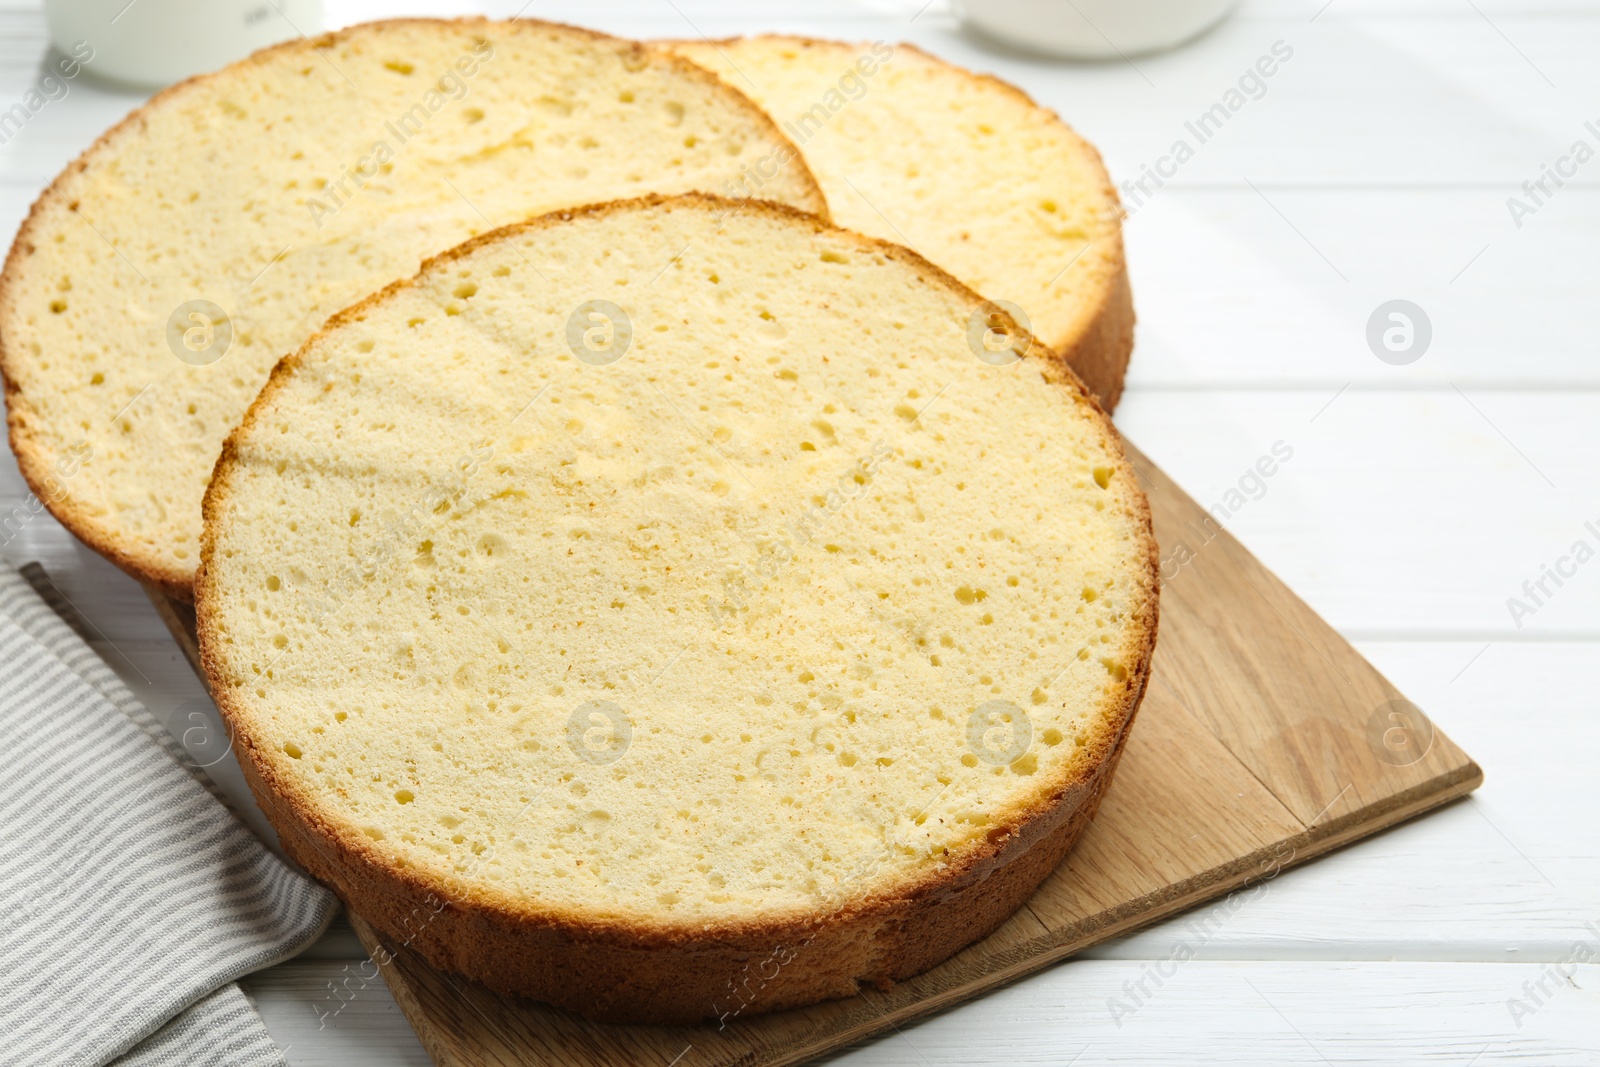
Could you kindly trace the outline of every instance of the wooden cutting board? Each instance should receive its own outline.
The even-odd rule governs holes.
[[[649,1063],[689,1067],[795,1064],[979,995],[1097,943],[1172,915],[1465,795],[1483,781],[1481,769],[1146,457],[1128,446],[1152,503],[1163,560],[1160,634],[1151,683],[1112,785],[1096,819],[1064,863],[1002,928],[931,971],[889,990],[768,1016],[688,1027],[626,1027],[591,1023],[556,1009],[495,994],[474,982],[435,970],[413,952],[388,943],[355,916],[351,922],[370,953],[393,955],[384,979],[439,1067],[493,1067],[537,1063],[592,1067]],[[192,609],[151,591],[152,599],[192,662],[198,664]]]

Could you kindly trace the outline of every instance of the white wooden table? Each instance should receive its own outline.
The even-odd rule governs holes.
[[[837,1057],[859,1064],[1078,1063],[1600,1064],[1600,559],[1585,564],[1531,614],[1515,621],[1506,602],[1583,540],[1600,550],[1600,350],[1593,324],[1600,285],[1600,158],[1536,204],[1522,188],[1581,140],[1600,151],[1600,39],[1600,5],[1563,0],[1527,5],[1499,0],[1262,0],[1176,54],[1097,64],[1061,64],[1001,51],[965,36],[941,0],[791,0],[760,9],[734,0],[534,1],[526,13],[637,36],[721,35],[766,29],[915,42],[953,60],[1016,81],[1099,145],[1118,181],[1136,178],[1185,138],[1196,151],[1169,181],[1135,197],[1126,235],[1141,327],[1119,427],[1203,503],[1217,501],[1280,439],[1294,455],[1228,525],[1483,764],[1488,782],[1472,799],[1279,877],[1178,968],[1162,963],[1195,933],[1183,918],[1097,949],[1017,985]],[[381,983],[359,980],[360,946],[342,924],[307,955],[246,982],[291,1064],[425,1064],[427,1059]],[[136,586],[41,515],[0,548],[15,563],[38,559],[100,632],[99,650],[164,718],[206,707],[203,691]],[[139,99],[79,80],[0,149],[0,230],[11,234],[42,184]],[[0,109],[38,81],[45,49],[43,19],[33,7],[0,4]],[[1369,315],[1392,298],[1419,304],[1432,324],[1431,347],[1409,366],[1381,362],[1365,340]],[[1280,40],[1294,55],[1203,145],[1186,128]],[[384,14],[475,11],[418,0],[332,5],[334,25]],[[8,453],[0,470],[0,510],[20,504],[26,490]],[[214,768],[261,828],[235,767]],[[1155,969],[1162,981],[1136,1006],[1124,987]],[[1515,195],[1537,209],[1516,222],[1506,202]]]

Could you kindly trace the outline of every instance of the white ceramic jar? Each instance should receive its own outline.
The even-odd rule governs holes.
[[[53,44],[62,54],[73,55],[83,41],[94,51],[90,69],[97,76],[146,88],[163,86],[201,72],[217,69],[258,49],[286,39],[317,34],[323,29],[323,4],[319,0],[45,0],[45,11]]]
[[[1098,59],[1125,57],[1164,50],[1187,41],[1221,20],[1235,6],[1238,0],[957,0],[957,9],[964,21],[984,34],[1017,48],[1071,58]]]

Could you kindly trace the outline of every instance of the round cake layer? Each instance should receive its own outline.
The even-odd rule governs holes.
[[[982,294],[1002,303],[1070,364],[1108,410],[1115,409],[1132,350],[1134,317],[1122,243],[1120,202],[1097,151],[1051,112],[1002,79],[972,73],[906,44],[834,41],[770,35],[726,40],[671,42],[671,48],[716,72],[767,110],[796,145],[825,192],[833,220],[840,225],[912,247]],[[763,171],[725,187],[729,195],[761,195]]]
[[[12,446],[33,489],[65,526],[130,572],[187,599],[198,559],[202,496],[223,442],[282,355],[295,350],[334,313],[474,234],[556,208],[625,196],[717,188],[763,158],[793,150],[761,110],[693,63],[632,43],[550,24],[477,20],[376,22],[276,47],[158,94],[67,168],[42,195],[18,236],[0,282],[0,365],[5,375]],[[826,207],[803,163],[795,161],[761,190],[761,196],[817,211]]]
[[[340,316],[278,369],[226,447],[210,491],[197,605],[207,673],[261,799],[292,851],[368,919],[444,966],[596,1017],[676,1021],[729,1011],[742,968],[771,950],[793,952],[776,975],[737,995],[740,1012],[804,1003],[916,973],[993,928],[1048,874],[1092,812],[1143,690],[1156,630],[1156,558],[1147,505],[1107,418],[1078,382],[1000,311],[915,254],[776,205],[692,197],[600,205],[485,234]]]

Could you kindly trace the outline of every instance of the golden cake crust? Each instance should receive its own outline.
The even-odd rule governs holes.
[[[1043,804],[1005,810],[987,833],[949,851],[944,867],[826,909],[744,921],[617,919],[552,908],[477,885],[462,893],[416,869],[397,866],[353,826],[331,817],[267,753],[261,729],[229,683],[216,621],[218,592],[209,577],[219,529],[227,523],[237,445],[275,394],[325,336],[488,242],[576,219],[658,206],[765,214],[850,238],[977,305],[983,299],[910,249],[845,231],[783,204],[690,194],[620,201],[560,211],[484,234],[427,261],[415,278],[399,281],[331,318],[297,353],[284,357],[222,452],[205,498],[205,532],[196,587],[199,642],[209,684],[233,736],[246,779],[290,855],[328,885],[392,944],[412,948],[436,966],[479,980],[498,991],[544,1001],[601,1021],[666,1024],[751,1015],[855,994],[863,984],[884,987],[930,968],[1001,925],[1057,866],[1092,818],[1125,744],[1148,680],[1158,624],[1158,555],[1146,499],[1136,494],[1136,520],[1142,531],[1144,558],[1128,561],[1138,571],[1143,600],[1131,605],[1122,656],[1128,665],[1088,739],[1076,773],[1050,784]],[[1070,370],[1047,365],[1046,375],[1096,410],[1114,448],[1121,449],[1109,420]],[[1120,455],[1121,472],[1133,480],[1132,465]]]

